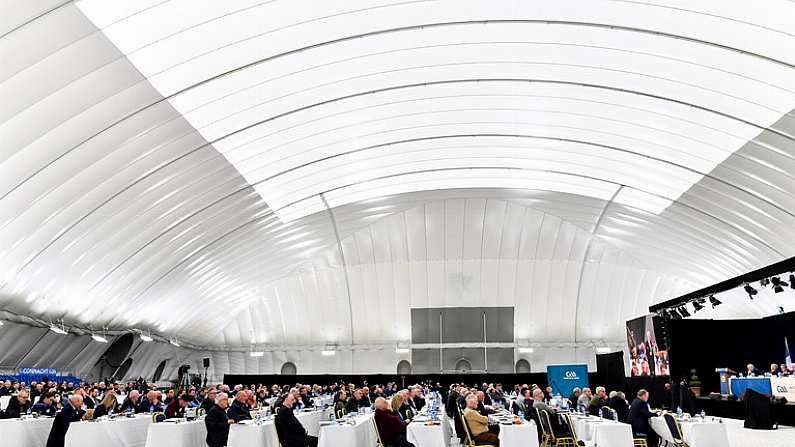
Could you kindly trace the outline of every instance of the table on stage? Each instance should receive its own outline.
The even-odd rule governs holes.
[[[122,417],[104,421],[84,421],[71,423],[67,432],[65,440],[65,447],[85,447],[87,442],[93,445],[120,447],[145,447],[147,439],[148,428],[152,423],[152,416],[148,414],[142,414],[132,418]]]
[[[375,430],[374,417],[374,413],[365,413],[367,414],[355,416],[353,425],[346,423],[326,425],[320,427],[319,440],[318,447],[367,447],[376,445],[377,441],[377,435]]]
[[[704,421],[694,418],[680,421],[683,439],[691,447],[725,447],[729,445],[727,427],[721,422],[708,419]],[[654,417],[649,420],[653,430],[664,440],[673,444],[673,438],[670,431],[662,417]]]
[[[206,437],[207,433],[205,424],[203,420],[191,421],[187,421],[183,419],[174,419],[163,422],[151,424],[148,429],[146,440],[146,447],[200,447],[206,445]]]
[[[40,447],[45,447],[54,419],[46,417],[23,419],[0,419],[0,433],[2,433],[2,440],[0,444],[9,446]]]
[[[243,447],[254,446],[279,447],[278,439],[275,428],[273,419],[271,418],[259,424],[252,422],[233,424],[230,428],[228,443],[228,447]],[[332,410],[321,410],[307,411],[298,413],[297,417],[306,430],[308,435],[318,436],[320,429],[320,421],[327,420]]]
[[[730,393],[740,398],[748,388],[766,395],[772,395],[778,397],[785,397],[789,401],[795,401],[795,377],[791,376],[785,377],[729,377],[729,389]]]
[[[577,438],[591,445],[599,447],[632,447],[633,441],[631,426],[628,424],[593,416],[572,415],[572,420]]]

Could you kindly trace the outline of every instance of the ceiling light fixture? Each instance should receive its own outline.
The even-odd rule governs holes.
[[[749,284],[747,282],[744,287],[744,289],[749,296],[750,299],[753,300],[754,296],[758,294],[758,291]]]
[[[790,285],[786,282],[781,280],[779,277],[776,276],[771,278],[771,281],[773,285],[773,289],[775,293],[781,293],[784,291],[784,287],[788,287]]]
[[[56,324],[51,323],[49,330],[57,334],[64,335],[68,333],[65,328],[63,324],[63,320],[61,320],[61,325],[60,327]]]
[[[250,353],[250,357],[263,357],[264,355],[264,351],[251,351]]]
[[[150,334],[146,334],[142,332],[141,332],[139,337],[142,341],[147,342],[152,342],[153,340],[153,339]]]
[[[519,353],[524,354],[529,354],[534,352],[534,348],[530,347],[523,347],[519,348]]]
[[[174,347],[179,347],[181,346],[177,340],[178,339],[174,338],[169,341],[171,345],[176,346]]]
[[[606,346],[600,346],[596,348],[596,352],[600,354],[605,354],[610,352],[611,351],[610,347]]]

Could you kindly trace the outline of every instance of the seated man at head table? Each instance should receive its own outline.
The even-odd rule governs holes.
[[[8,404],[6,411],[6,417],[11,419],[18,418],[27,413],[32,408],[32,404],[29,398],[29,392],[26,390],[21,390],[17,396],[12,396]]]
[[[749,363],[746,368],[746,372],[745,373],[746,377],[753,377],[757,375],[757,371],[754,365]]]
[[[463,416],[473,440],[477,443],[498,446],[499,442],[498,434],[499,430],[499,425],[489,425],[489,420],[487,416],[484,416],[477,412],[478,398],[473,392],[466,397],[466,401],[467,405],[464,411]]]
[[[296,417],[293,410],[296,398],[291,392],[283,398],[283,403],[276,414],[274,422],[278,438],[282,447],[316,447],[318,443],[317,437],[307,435],[306,431],[301,423]]]
[[[648,402],[649,395],[646,390],[642,389],[638,391],[637,396],[633,401],[630,407],[627,422],[632,426],[633,436],[636,438],[645,437],[649,446],[656,446],[658,443],[658,436],[651,427],[649,419],[658,415],[651,412]]]
[[[66,433],[71,423],[80,421],[83,417],[85,413],[83,409],[83,399],[82,394],[75,394],[71,396],[67,405],[55,416],[47,441],[46,447],[64,447]]]
[[[235,423],[234,419],[229,419],[226,411],[228,406],[228,395],[224,393],[218,393],[214,401],[213,405],[208,412],[204,420],[207,433],[206,438],[206,444],[210,447],[225,447],[227,444],[230,425]]]
[[[235,399],[229,407],[227,411],[228,416],[236,422],[240,422],[244,420],[248,420],[252,419],[250,411],[251,410],[247,403],[249,390],[241,390],[236,393]]]
[[[49,391],[41,395],[39,401],[31,407],[31,412],[44,416],[54,417],[57,411],[57,408],[55,402],[55,392]]]
[[[375,399],[375,410],[374,417],[379,436],[385,447],[414,447],[414,445],[406,440],[406,431],[407,423],[388,405],[390,405],[382,396]]]

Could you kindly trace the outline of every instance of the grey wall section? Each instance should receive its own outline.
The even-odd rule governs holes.
[[[514,371],[514,350],[510,348],[489,348],[486,353],[482,348],[444,348],[441,353],[443,360],[443,373],[457,373],[457,364],[462,359],[468,361],[473,372],[510,373]],[[412,349],[412,360],[413,374],[440,373],[440,349]]]
[[[486,313],[486,342],[503,342],[510,343],[514,342],[514,307],[459,307],[457,308],[415,308],[411,310],[412,343],[440,343],[440,328],[442,343],[472,343],[483,342],[484,338],[483,329],[483,314]],[[440,313],[441,315],[441,329],[440,326]]]

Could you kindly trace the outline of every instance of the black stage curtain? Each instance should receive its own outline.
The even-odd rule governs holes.
[[[605,387],[608,391],[613,390],[621,390],[626,392],[626,380],[624,368],[624,355],[623,351],[604,354],[596,354],[597,367],[597,371],[594,378],[591,382]]]
[[[795,342],[795,311],[762,319],[744,320],[669,320],[668,325],[671,340],[670,359],[672,378],[676,384],[684,377],[691,379],[690,369],[695,369],[698,377],[701,381],[702,395],[706,395],[710,392],[719,392],[719,381],[715,368],[727,367],[739,372],[744,372],[748,363],[753,363],[759,370],[768,370],[771,363],[784,363],[784,336],[788,337],[790,343]]]
[[[310,384],[352,383],[358,385],[366,384],[371,385],[393,382],[402,387],[426,381],[437,382],[446,387],[454,383],[461,383],[471,386],[480,386],[484,383],[501,383],[505,392],[510,392],[515,384],[536,384],[543,387],[547,385],[547,373],[511,374],[489,374],[467,373],[465,374],[423,374],[401,375],[392,374],[350,375],[343,374],[309,375],[224,375],[224,383],[231,385],[238,384],[249,385],[264,384],[268,386],[273,384],[290,386],[297,383]],[[594,375],[589,373],[589,377]]]

